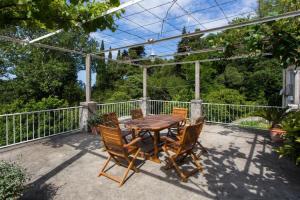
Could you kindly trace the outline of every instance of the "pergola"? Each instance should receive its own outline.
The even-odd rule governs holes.
[[[108,10],[97,18],[125,9],[129,13],[116,21],[117,24],[123,25],[124,21],[134,24],[136,28],[125,30],[119,27],[115,33],[107,33],[108,31],[100,32],[101,38],[106,42],[106,37],[111,39],[116,35],[120,34],[132,36],[135,40],[140,42],[129,43],[124,36],[121,38],[116,37],[116,42],[110,42],[111,48],[96,52],[84,52],[51,45],[39,42],[44,39],[63,32],[63,30],[57,30],[37,38],[30,40],[25,40],[4,36],[0,36],[1,40],[9,41],[27,45],[31,45],[36,47],[50,49],[67,53],[77,54],[85,57],[86,83],[85,91],[86,101],[84,104],[89,109],[93,103],[91,101],[91,58],[98,58],[112,61],[121,64],[127,64],[143,68],[143,96],[141,105],[146,113],[147,89],[147,69],[151,67],[155,67],[180,64],[195,64],[195,100],[192,101],[191,107],[192,112],[191,117],[194,118],[201,114],[200,81],[200,67],[201,63],[222,60],[232,60],[260,56],[265,56],[270,55],[268,52],[259,54],[249,54],[230,57],[223,57],[201,60],[196,60],[181,62],[168,62],[160,64],[153,64],[147,65],[137,63],[140,61],[158,58],[171,57],[182,55],[200,54],[206,52],[223,51],[223,47],[204,49],[194,49],[181,53],[174,53],[174,46],[168,46],[171,44],[176,46],[178,39],[185,38],[213,33],[231,29],[236,29],[248,26],[300,16],[300,10],[283,13],[273,16],[260,17],[255,14],[255,10],[252,6],[244,12],[229,15],[224,7],[229,3],[231,7],[235,3],[241,5],[242,0],[231,0],[227,1],[213,0],[214,4],[198,10],[193,8],[187,8],[179,0],[159,1],[151,5],[147,5],[146,1],[140,0],[131,0],[120,5],[119,7]],[[124,60],[111,59],[99,56],[99,54],[137,47],[144,45],[149,54],[155,48],[161,52],[157,55],[151,55],[145,58]],[[213,19],[209,22],[204,23],[198,18],[202,12],[207,12],[211,9],[217,9],[221,16],[219,20],[226,21],[222,25],[211,26],[211,24],[218,24],[218,19]],[[188,32],[184,34],[180,33],[181,29],[177,26],[173,24],[173,21],[186,16],[188,21],[193,20],[196,24],[189,27],[190,29],[201,28],[199,31]],[[150,24],[141,24],[135,21],[132,17],[136,18],[139,17],[143,18],[146,13],[159,20],[151,24],[160,24],[161,29],[155,32],[149,28]],[[236,17],[249,16],[249,20],[239,23],[231,23]],[[137,30],[144,30],[155,33],[148,35],[146,39],[140,35],[136,34]],[[170,16],[171,10],[175,7],[183,14],[174,16]],[[157,16],[154,9],[164,9],[164,17]],[[163,30],[166,25],[172,30]],[[88,118],[89,112],[87,109],[86,114]],[[181,28],[187,24],[180,24]],[[136,12],[131,13],[134,9]],[[166,49],[162,53],[162,49]]]

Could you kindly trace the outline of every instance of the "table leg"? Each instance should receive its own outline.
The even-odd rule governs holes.
[[[159,149],[158,144],[159,146],[160,133],[159,131],[155,131],[154,134],[154,154],[151,159],[153,161],[158,163],[162,163],[161,162],[158,157]]]
[[[132,132],[131,130],[132,134],[131,132],[132,138],[133,139],[137,138],[136,137],[137,130],[133,129],[132,128]]]

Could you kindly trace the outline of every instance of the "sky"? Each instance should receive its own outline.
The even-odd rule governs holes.
[[[123,46],[144,42],[150,39],[157,39],[164,38],[181,34],[182,28],[185,26],[188,32],[192,32],[196,29],[204,30],[218,27],[226,25],[235,18],[240,17],[255,16],[255,11],[257,7],[257,0],[143,0],[143,1],[126,8],[120,19],[115,20],[118,28],[114,33],[109,30],[92,32],[89,36],[100,42],[103,40],[105,44],[105,49],[122,47]],[[151,45],[144,46],[148,57],[153,51],[156,56],[157,55],[167,54],[176,52],[177,44],[179,40],[177,39]],[[78,79],[85,82],[85,72],[81,71],[78,75]],[[92,84],[94,84],[96,75],[92,74]],[[114,58],[116,57],[117,51],[112,52]],[[130,0],[121,0],[121,4]]]

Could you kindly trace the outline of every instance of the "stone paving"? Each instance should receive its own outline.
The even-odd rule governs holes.
[[[200,138],[202,144],[208,149],[209,153],[201,156],[201,162],[205,168],[204,172],[192,176],[187,183],[180,182],[178,177],[174,170],[165,171],[163,167],[165,163],[159,164],[148,161],[139,163],[140,173],[132,174],[122,187],[118,187],[117,183],[104,177],[97,177],[99,171],[108,155],[100,149],[100,141],[98,136],[84,133],[76,133],[52,138],[34,143],[29,143],[20,147],[0,152],[0,159],[14,161],[26,168],[31,177],[24,195],[23,199],[100,199],[116,200],[129,199],[157,200],[164,199],[268,199],[300,199],[300,168],[295,166],[292,162],[286,159],[279,159],[270,142],[268,132],[221,125],[206,125]],[[119,174],[125,170],[115,165],[110,172]]]

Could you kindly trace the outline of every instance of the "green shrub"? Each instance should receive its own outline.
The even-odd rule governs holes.
[[[284,144],[280,147],[278,148],[277,152],[282,156],[291,158],[298,166],[300,163],[300,111],[296,112],[289,113],[289,114],[282,123],[283,127],[287,132],[287,133],[284,137]]]
[[[102,115],[98,113],[96,113],[90,117],[87,122],[88,128],[90,132],[91,130],[91,129],[99,124],[101,124],[103,120]]]
[[[288,114],[287,112],[287,108],[279,108],[274,107],[270,108],[265,108],[260,110],[256,112],[255,111],[255,115],[263,118],[269,122],[270,126],[270,128],[275,128],[277,126],[281,127],[282,126],[281,124],[282,122]]]
[[[16,199],[21,196],[24,189],[24,185],[27,179],[26,173],[25,170],[14,163],[9,163],[4,161],[0,161],[0,199],[10,200],[11,199]]]

